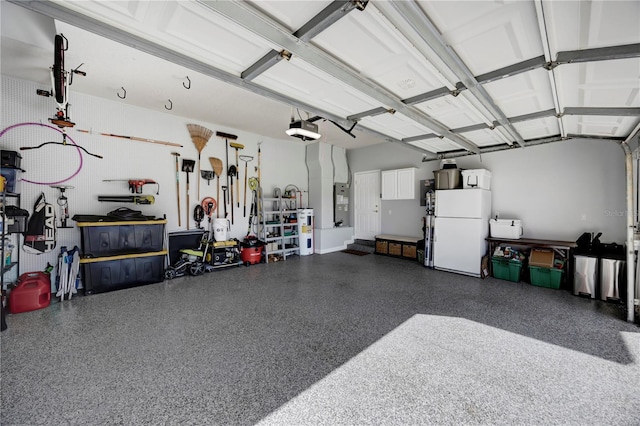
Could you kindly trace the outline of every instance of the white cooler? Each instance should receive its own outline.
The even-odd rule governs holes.
[[[478,188],[483,189],[490,190],[491,172],[485,169],[471,169],[467,170],[461,170],[463,185],[463,189],[473,189]]]
[[[522,222],[519,220],[505,219],[489,219],[490,231],[490,236],[495,238],[516,239],[520,239],[523,233]]]

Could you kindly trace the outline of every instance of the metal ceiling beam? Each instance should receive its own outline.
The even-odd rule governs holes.
[[[373,109],[356,114],[348,116],[347,115],[347,120],[353,120],[355,121],[365,117],[370,117],[379,115],[390,112],[385,108],[383,107],[380,107]]]
[[[543,54],[542,56],[537,57],[504,67],[500,69],[476,76],[475,79],[478,83],[485,84],[494,81],[513,76],[521,73],[530,71],[538,68],[542,68],[545,64],[545,59]]]
[[[536,18],[538,25],[538,30],[544,54],[545,61],[549,64],[552,62],[551,44],[549,40],[549,32],[548,32],[544,9],[543,0],[534,0],[534,6],[536,13]],[[561,136],[566,137],[566,131],[563,118],[562,117],[562,105],[559,95],[558,86],[553,67],[547,65],[546,68],[548,69],[547,78],[548,78],[551,91],[551,95],[557,119],[558,126],[560,130]]]
[[[550,110],[539,111],[531,113],[513,117],[509,117],[509,122],[513,123],[531,120],[542,118],[551,117],[555,117],[556,113],[555,109],[548,109]]]
[[[623,141],[627,138],[623,137],[603,136],[598,135],[578,134],[570,134],[571,133],[567,134],[568,139],[569,138],[595,139],[602,140],[619,141]]]
[[[475,78],[467,66],[446,42],[435,26],[419,5],[414,1],[394,1],[388,3],[405,19],[410,26],[433,50],[452,72],[453,71],[460,80],[475,97],[497,120],[520,146],[524,146],[524,140],[520,135],[483,87]]]
[[[57,20],[61,21],[149,54],[159,58],[198,72],[221,81],[282,103],[337,122],[348,128],[353,122],[343,118],[300,101],[263,87],[205,63],[184,54],[125,31],[103,22],[69,9],[55,2],[38,0],[7,0],[7,1]],[[371,129],[365,129],[371,133],[383,138],[389,138],[388,136]]]
[[[346,15],[352,10],[357,8],[357,2],[349,0],[336,0],[331,3],[296,31],[293,35],[303,41],[308,41]],[[285,57],[290,58],[275,50],[272,50],[241,73],[241,77],[247,80],[251,80],[269,69]],[[364,9],[363,5],[360,10]]]
[[[548,109],[550,110],[541,111],[507,118],[511,123],[520,122],[542,118],[555,116],[555,109]],[[454,133],[461,133],[484,129],[491,129],[485,124],[478,124],[454,129],[450,130]],[[426,134],[403,138],[402,141],[406,142],[410,142],[438,137],[439,136],[431,132],[430,134]],[[495,125],[497,126],[500,124],[496,122]]]
[[[290,59],[283,52],[279,52],[272,50],[266,54],[260,59],[245,70],[241,74],[241,78],[245,80],[252,80],[256,77],[272,67],[281,60],[285,58]]]
[[[403,142],[413,142],[421,140],[429,139],[438,137],[438,135],[432,133],[428,134],[421,135],[405,138],[402,139]]]
[[[442,87],[431,91],[408,98],[402,100],[403,103],[407,105],[413,105],[424,102],[441,97],[446,95],[450,95],[453,93],[446,87]]]
[[[584,115],[607,116],[640,116],[640,108],[635,108],[631,107],[627,108],[609,107],[566,107],[563,112],[563,115]]]
[[[231,1],[200,0],[201,3],[220,15],[225,17],[245,29],[272,43],[282,47],[301,59],[368,96],[375,99],[383,105],[405,115],[414,121],[446,137],[463,148],[478,153],[479,149],[475,144],[463,137],[453,134],[446,126],[415,108],[405,104],[394,94],[372,81],[364,77],[322,50],[308,43],[303,42],[267,16],[246,3]]]
[[[640,43],[631,44],[588,49],[558,52],[557,57],[553,64],[563,64],[610,60],[620,59],[635,58],[640,57]]]
[[[293,35],[302,41],[307,42],[320,33],[348,14],[352,9],[364,10],[368,1],[360,2],[349,0],[335,0],[296,31]]]

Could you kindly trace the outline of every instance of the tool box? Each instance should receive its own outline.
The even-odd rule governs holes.
[[[13,168],[17,169],[21,169],[21,161],[22,157],[17,151],[0,150],[0,165],[3,167]]]
[[[5,207],[6,225],[6,233],[23,233],[26,231],[27,221],[29,216],[29,212],[16,206],[11,206],[9,205]]]

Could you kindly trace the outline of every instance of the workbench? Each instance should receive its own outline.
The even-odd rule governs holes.
[[[571,266],[571,250],[576,248],[577,244],[574,242],[554,240],[535,239],[529,238],[512,239],[488,237],[486,240],[489,246],[489,260],[491,259],[496,247],[505,246],[531,249],[532,248],[543,248],[552,249],[563,258],[566,266],[566,273],[565,278],[567,284],[571,283],[573,278],[573,274]],[[489,264],[490,275],[493,276],[492,266],[492,262],[490,260]]]

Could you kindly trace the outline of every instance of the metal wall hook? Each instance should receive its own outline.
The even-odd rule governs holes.
[[[122,99],[125,99],[126,97],[126,91],[123,86],[122,88],[121,86],[121,88],[124,93],[124,94],[122,97],[118,91],[117,95],[118,97]]]
[[[169,104],[169,108],[165,103],[165,109],[170,110],[172,110],[173,107],[172,102],[169,98],[168,100]]]
[[[183,87],[187,88],[185,89],[190,89],[191,87],[191,82],[188,76],[186,76],[187,82],[188,80],[188,85],[186,85],[183,81]]]

